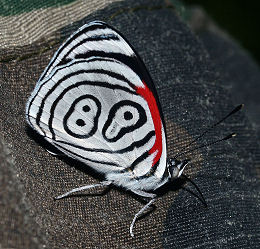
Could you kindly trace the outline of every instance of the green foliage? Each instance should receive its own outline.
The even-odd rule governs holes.
[[[0,0],[0,16],[10,16],[19,14],[23,13],[42,8],[53,7],[55,7],[65,5],[75,1],[76,0],[43,0],[45,1],[39,0]]]

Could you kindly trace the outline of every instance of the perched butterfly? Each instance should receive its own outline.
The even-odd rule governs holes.
[[[133,48],[121,34],[112,27],[101,21],[94,21],[78,29],[58,50],[41,76],[27,103],[26,114],[29,125],[59,150],[65,154],[84,163],[98,172],[104,174],[106,180],[98,184],[79,187],[57,197],[59,199],[77,191],[95,187],[113,185],[120,186],[140,196],[151,198],[148,202],[135,216],[130,227],[130,232],[133,237],[133,227],[136,220],[156,199],[156,190],[167,183],[181,176],[183,171],[189,160],[180,161],[175,158],[167,158],[166,151],[166,137],[163,116],[156,91],[151,78],[143,62]]]

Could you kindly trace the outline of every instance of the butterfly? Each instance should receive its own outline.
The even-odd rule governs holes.
[[[28,124],[49,142],[64,154],[82,162],[104,176],[105,180],[98,184],[82,186],[57,197],[59,199],[75,192],[95,187],[113,185],[122,187],[139,196],[149,198],[148,202],[134,217],[130,227],[130,233],[132,237],[135,220],[148,209],[157,198],[156,190],[181,176],[189,160],[180,161],[175,158],[167,158],[167,144],[165,124],[159,99],[153,82],[142,60],[134,49],[121,33],[106,23],[99,21],[94,21],[81,27],[61,45],[40,77],[26,105],[26,115]]]

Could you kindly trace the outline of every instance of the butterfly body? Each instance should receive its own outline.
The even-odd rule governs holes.
[[[173,179],[179,177],[187,163],[186,161],[180,162],[174,159],[167,159],[166,150],[166,137],[163,117],[159,101],[153,82],[140,58],[126,39],[117,31],[103,22],[96,21],[83,26],[68,39],[58,50],[41,76],[27,103],[26,114],[29,125],[59,150],[65,154],[84,163],[98,172],[104,174],[106,179],[105,185],[112,184],[123,187],[139,195],[155,199],[156,195],[152,192]],[[147,207],[153,202],[149,202]]]

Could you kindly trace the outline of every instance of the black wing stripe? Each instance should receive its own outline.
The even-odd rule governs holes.
[[[135,169],[138,165],[140,163],[144,160],[150,156],[148,155],[150,155],[148,151],[146,151],[133,162],[130,167],[124,169],[122,172],[134,171]],[[155,172],[160,164],[160,160],[158,160],[158,161],[154,166],[150,168],[150,170],[143,175],[137,177],[136,179],[140,180],[145,178],[149,178],[149,177],[154,175]]]
[[[149,156],[149,152],[147,151],[145,152],[140,156],[132,163],[130,167],[126,168],[125,171],[131,170],[132,172],[138,164],[144,160]]]
[[[137,60],[137,58],[126,55],[122,53],[108,52],[106,52],[98,50],[90,50],[92,51],[88,51],[88,52],[75,55],[75,59],[86,59],[92,57],[99,57],[108,58],[112,58],[121,62],[125,64],[129,67],[140,76],[140,70],[137,66],[136,68]]]
[[[151,167],[149,171],[143,175],[139,176],[135,179],[140,180],[141,180],[145,178],[153,177],[155,172],[156,172],[157,169],[160,164],[160,160],[158,160],[156,164],[152,167]]]
[[[134,148],[138,148],[143,146],[150,141],[151,138],[155,136],[155,132],[154,131],[150,131],[143,139],[133,142],[132,144],[125,148],[120,150],[114,150],[116,151],[102,149],[92,148],[88,148],[74,144],[59,140],[56,140],[57,143],[65,144],[82,150],[84,151],[97,152],[115,154],[122,154],[134,150]]]
[[[110,165],[118,167],[122,167],[120,166],[116,163],[103,161],[90,159],[85,157],[83,157],[83,156],[73,152],[70,150],[69,150],[55,141],[53,141],[53,144],[56,144],[54,145],[62,150],[64,150],[68,152],[68,154],[75,155],[73,156],[78,157],[88,161],[101,164]]]

